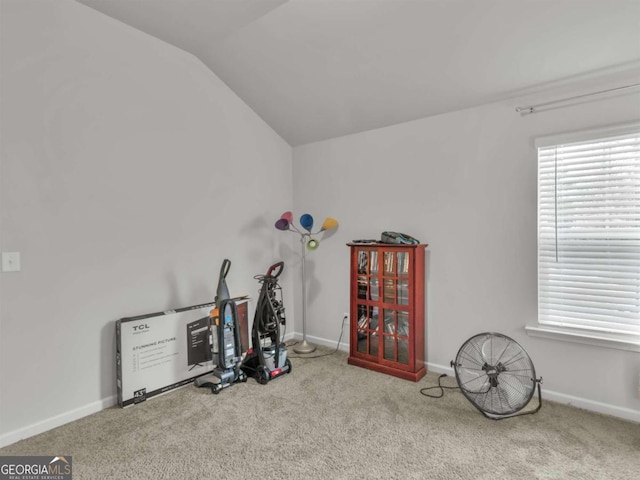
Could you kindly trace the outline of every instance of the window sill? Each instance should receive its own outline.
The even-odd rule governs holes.
[[[541,326],[525,326],[526,333],[530,336],[584,344],[629,351],[640,352],[640,336],[631,334],[613,334],[601,332],[596,332],[583,330],[565,329],[557,327]]]

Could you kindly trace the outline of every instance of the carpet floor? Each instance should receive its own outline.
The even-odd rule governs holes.
[[[292,358],[293,372],[260,386],[253,378],[212,395],[209,390],[188,386],[124,409],[114,407],[0,449],[0,455],[72,455],[74,480],[119,479],[328,479],[534,479],[627,480],[640,478],[640,425],[543,400],[539,413],[498,421],[488,420],[456,390],[446,390],[439,400],[420,395],[420,388],[436,385],[438,375],[430,373],[417,384],[347,364],[346,354],[340,352],[317,358]],[[443,385],[455,386],[455,378],[443,378]]]

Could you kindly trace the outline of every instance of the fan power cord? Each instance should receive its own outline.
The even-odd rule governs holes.
[[[441,379],[448,376],[447,374],[441,374],[438,378],[438,385],[436,386],[422,388],[419,392],[423,395],[432,398],[439,398],[443,397],[444,393],[444,389],[449,389],[456,390],[460,388],[458,387],[446,386],[442,386]],[[435,395],[426,393],[428,391],[433,389],[439,389],[441,393]]]
[[[290,358],[308,359],[312,359],[324,357],[332,355],[336,353],[339,349],[339,345],[340,345],[344,330],[344,326],[346,319],[347,321],[349,316],[345,315],[342,320],[340,336],[339,335],[338,343],[336,347],[333,351],[319,355],[309,356],[287,356]],[[286,346],[288,347],[297,344],[297,341],[292,344]]]

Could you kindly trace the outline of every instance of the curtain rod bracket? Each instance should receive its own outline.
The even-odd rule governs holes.
[[[524,106],[522,107],[517,107],[515,110],[523,115],[531,114],[536,113],[536,111],[534,107],[530,106]]]
[[[544,107],[565,103],[570,101],[617,91],[631,88],[640,87],[640,83],[636,83],[634,84],[626,85],[622,86],[599,91],[589,93],[565,98],[529,106],[519,106],[515,108],[515,112],[525,115],[531,114],[540,112],[540,107]],[[573,103],[564,106],[575,105]],[[563,106],[562,105],[558,105],[558,108]]]

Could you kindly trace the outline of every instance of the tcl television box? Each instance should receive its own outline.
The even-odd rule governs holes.
[[[212,362],[209,313],[216,305],[212,302],[179,309],[120,319],[116,323],[117,350],[116,354],[117,370],[117,388],[118,402],[121,407],[142,402],[149,398],[169,391],[192,382],[197,377],[211,372],[214,366]]]

